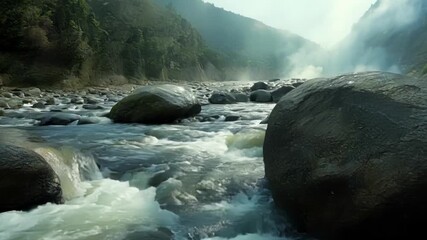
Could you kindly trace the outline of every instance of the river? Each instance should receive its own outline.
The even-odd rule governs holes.
[[[13,211],[0,214],[0,240],[40,239],[171,239],[206,239],[223,240],[292,239],[286,236],[286,225],[274,205],[263,180],[264,173],[262,147],[266,126],[260,123],[271,111],[275,104],[242,103],[229,105],[204,105],[201,114],[218,118],[210,121],[184,121],[180,123],[167,125],[114,124],[102,116],[114,103],[105,103],[106,109],[90,111],[71,105],[66,111],[98,118],[100,123],[89,125],[48,126],[34,126],[36,121],[26,117],[16,118],[0,117],[2,136],[10,141],[26,142],[49,162],[60,177],[66,202],[62,205],[46,204],[28,212]],[[41,113],[27,105],[17,111],[21,114],[37,114]],[[223,121],[226,115],[240,115],[240,120],[229,122]]]

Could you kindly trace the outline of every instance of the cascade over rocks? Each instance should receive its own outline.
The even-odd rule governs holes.
[[[40,156],[34,152],[20,147],[10,145],[0,144],[0,190],[1,194],[0,203],[0,212],[15,210],[28,210],[38,206],[49,202],[56,203],[63,203],[62,192],[60,182],[58,177],[48,163]]]
[[[143,87],[117,103],[111,110],[109,116],[114,122],[121,123],[134,123],[157,124],[170,123],[176,120],[194,116],[201,112],[201,106],[199,102],[190,90],[180,86],[165,84],[167,85],[149,86]]]
[[[265,173],[276,204],[283,208],[290,220],[299,231],[306,232],[320,239],[404,239],[411,235],[424,232],[427,210],[427,100],[427,81],[389,73],[370,72],[339,76],[334,78],[311,80],[285,95],[276,106],[269,117],[264,148]]]

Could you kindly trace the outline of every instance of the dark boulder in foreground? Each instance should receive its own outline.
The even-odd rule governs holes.
[[[118,102],[111,110],[109,116],[114,122],[121,123],[134,123],[157,124],[170,123],[176,120],[193,116],[201,112],[201,105],[193,94],[192,92],[181,86],[169,85],[159,85],[157,86],[148,86],[140,89]]]
[[[351,75],[346,75],[324,80],[313,80],[300,86],[282,98],[269,117],[264,148],[264,157],[266,176],[272,191],[275,202],[284,209],[290,220],[299,231],[306,232],[321,239],[404,239],[416,233],[424,234],[427,210],[427,81],[390,73],[370,72]]]
[[[0,212],[15,210],[28,210],[38,206],[49,202],[56,203],[63,203],[62,192],[59,179],[48,163],[40,156],[34,152],[23,148],[4,144],[0,144],[0,190],[1,194],[0,203]]]

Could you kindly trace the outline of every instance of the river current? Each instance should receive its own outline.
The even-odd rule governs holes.
[[[50,163],[60,177],[66,202],[62,205],[46,204],[28,212],[13,211],[0,214],[0,240],[41,239],[118,239],[174,239],[251,240],[292,239],[284,235],[286,225],[274,205],[269,192],[265,187],[262,148],[266,126],[260,123],[271,111],[275,104],[240,103],[229,105],[204,105],[201,114],[205,116],[215,116],[214,121],[184,121],[180,123],[166,125],[114,124],[102,116],[112,105],[103,110],[90,111],[79,108],[70,108],[66,111],[99,119],[99,125],[35,126],[36,122],[30,118],[10,118],[0,117],[2,135],[8,141],[30,146]],[[26,105],[18,111],[22,114],[39,114],[33,109]],[[230,123],[223,120],[228,115],[239,115],[241,119]]]

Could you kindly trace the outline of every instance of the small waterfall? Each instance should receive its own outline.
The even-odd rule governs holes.
[[[75,149],[68,147],[62,147],[57,149],[50,147],[40,147],[35,149],[34,150],[44,158],[50,165],[59,177],[61,183],[64,199],[68,200],[85,195],[87,184],[84,183],[85,180],[92,180],[101,179],[102,175],[97,166],[93,157],[89,155],[86,155]]]

